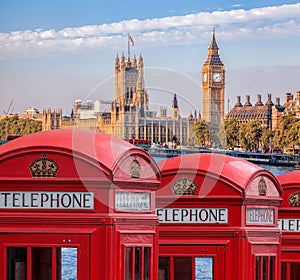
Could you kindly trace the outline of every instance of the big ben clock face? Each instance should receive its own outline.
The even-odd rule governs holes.
[[[213,77],[212,75],[213,79],[213,81],[216,82],[221,82],[222,78],[222,77],[221,73],[213,73]]]

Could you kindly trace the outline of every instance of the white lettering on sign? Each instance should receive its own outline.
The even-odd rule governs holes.
[[[274,209],[262,208],[247,208],[247,212],[246,223],[249,224],[266,225],[270,225],[274,224]]]
[[[82,209],[86,210],[90,209],[94,209],[94,194],[90,192],[0,192],[0,208],[3,209],[67,209]]]
[[[300,219],[278,219],[278,227],[282,230],[280,231],[291,232],[300,232]]]
[[[156,213],[160,222],[165,223],[224,223],[228,223],[228,209],[224,208],[163,208],[161,209],[156,209]]]
[[[150,198],[150,193],[127,192],[116,192],[115,199],[115,206],[116,210],[123,210],[121,211],[130,210],[136,210],[141,211],[150,210],[151,208]]]

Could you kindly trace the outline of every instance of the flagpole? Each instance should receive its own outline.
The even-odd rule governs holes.
[[[129,39],[130,33],[128,33],[128,57],[130,57],[130,37]]]

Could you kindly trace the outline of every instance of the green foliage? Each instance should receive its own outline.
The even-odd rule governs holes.
[[[247,142],[248,144],[246,148],[246,149],[251,151],[256,150],[259,148],[260,139],[262,134],[262,127],[260,122],[257,118],[257,120],[249,121],[251,122],[246,123],[245,130],[245,137],[247,138]]]
[[[271,149],[275,132],[270,129],[266,128],[263,128],[262,131],[261,139],[260,140],[262,145],[263,151],[268,150],[266,149]]]
[[[300,120],[296,118],[295,113],[289,112],[288,114],[280,117],[280,125],[278,130],[274,131],[261,126],[261,123],[259,119],[250,121],[246,123],[239,124],[237,119],[233,118],[227,119],[225,122],[225,130],[227,142],[226,146],[229,148],[239,145],[243,148],[250,151],[254,151],[261,147],[263,151],[264,150],[278,148],[290,147],[294,147],[300,145]]]
[[[14,115],[11,117],[7,117],[1,120],[0,123],[0,138],[1,140],[5,140],[7,135],[9,134],[13,134],[24,135],[33,133],[42,130],[42,123],[43,122],[30,119],[19,119],[19,115]]]
[[[198,145],[205,146],[210,144],[210,131],[209,126],[206,122],[205,120],[201,120],[201,121],[194,123],[192,127],[194,131]]]
[[[287,139],[288,147],[293,147],[300,145],[300,122],[299,120],[293,123],[292,123],[289,131],[287,131]]]
[[[230,118],[226,120],[225,121],[225,125],[226,143],[226,147],[228,148],[236,146],[239,144],[239,135],[240,125],[237,118]],[[223,146],[225,146],[224,143]]]
[[[282,115],[280,118],[280,122],[279,129],[275,132],[274,141],[275,146],[280,148],[287,147],[294,147],[294,146],[299,144],[299,137],[296,136],[300,133],[299,125],[296,124],[300,122],[296,117],[294,112],[288,112],[288,114],[286,115]]]

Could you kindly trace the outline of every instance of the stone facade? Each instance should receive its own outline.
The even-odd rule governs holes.
[[[46,131],[56,129],[63,128],[62,123],[62,109],[54,110],[56,109],[52,110],[49,108],[47,109],[43,109],[42,116],[42,131]]]
[[[250,97],[249,95],[246,96],[246,100],[244,104],[245,105],[242,105],[240,96],[237,96],[237,100],[236,103],[233,108],[228,114],[227,118],[234,118],[238,119],[240,123],[246,123],[253,120],[259,119],[263,127],[272,128],[272,108],[274,104],[273,103],[271,99],[271,94],[268,94],[268,96],[267,100],[265,104],[263,104],[261,98],[261,94],[257,94],[257,101],[254,106],[251,104]]]
[[[294,99],[292,93],[286,93],[286,99],[283,105],[280,104],[280,98],[276,98],[275,104],[273,103],[271,98],[271,94],[268,94],[267,100],[265,104],[262,103],[261,94],[258,94],[256,103],[252,106],[249,95],[246,96],[246,102],[242,105],[240,96],[237,96],[237,100],[235,105],[230,111],[227,116],[227,118],[234,118],[238,119],[240,123],[246,123],[250,121],[259,119],[263,127],[265,127],[274,130],[278,129],[280,124],[280,116],[285,115],[290,111],[295,112],[296,117],[300,119],[300,90],[296,94],[296,98]]]
[[[126,59],[123,53],[120,58],[116,56],[114,68],[115,87],[114,90],[114,99],[111,103],[110,112],[104,112],[98,115],[97,124],[97,130],[124,139],[140,139],[147,140],[152,143],[158,143],[167,142],[175,139],[180,144],[185,145],[191,132],[190,124],[195,121],[194,117],[185,118],[181,118],[177,97],[175,93],[174,95],[171,107],[171,116],[167,116],[167,107],[161,108],[160,116],[157,116],[157,112],[149,110],[149,98],[145,88],[144,77],[144,67],[142,55],[137,60],[135,55],[132,60],[129,55]]]
[[[215,36],[215,31],[213,31],[212,39],[208,49],[208,56],[202,68],[202,80],[203,102],[203,119],[212,124],[212,125],[217,131],[224,118],[224,101],[225,79],[225,68],[223,63],[220,58],[219,53],[219,48],[216,41]]]

